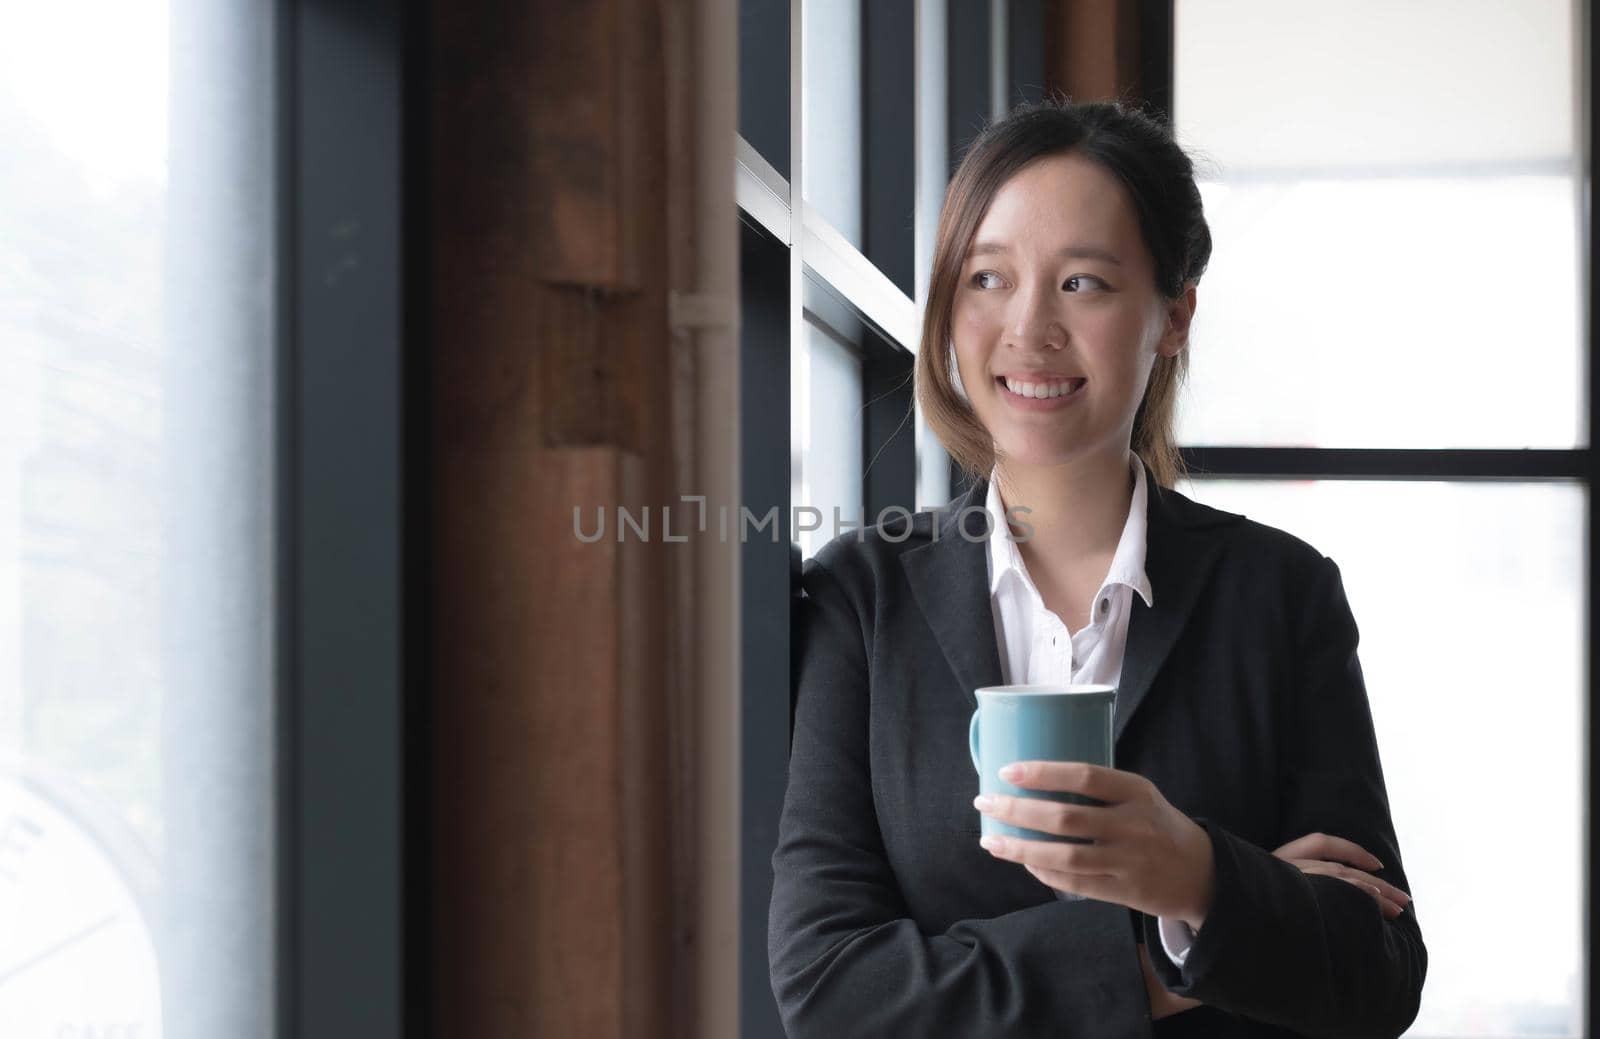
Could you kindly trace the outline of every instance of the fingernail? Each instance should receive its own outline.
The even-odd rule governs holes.
[[[1023,770],[1021,764],[1013,763],[1003,767],[998,771],[998,775],[1003,779],[1007,781],[1012,781],[1021,778]]]
[[[987,812],[993,809],[994,805],[994,799],[987,795],[980,794],[974,798],[974,805],[976,809],[983,812]]]
[[[991,835],[986,835],[980,838],[980,846],[991,852],[998,852],[1003,846],[1003,842],[1002,838]]]

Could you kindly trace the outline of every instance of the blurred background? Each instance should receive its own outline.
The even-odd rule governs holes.
[[[153,0],[0,1],[0,1036],[781,1036],[766,973],[766,905],[788,750],[791,598],[797,566],[846,523],[949,501],[963,481],[915,413],[909,380],[943,188],[975,134],[1018,102],[1056,94],[1137,101],[1167,115],[1199,165],[1216,251],[1201,290],[1179,428],[1193,498],[1295,532],[1338,562],[1351,600],[1393,811],[1431,961],[1415,1037],[1482,1039],[1590,1035],[1589,821],[1593,610],[1588,3],[1571,0],[610,0],[596,4]],[[743,514],[777,521],[740,538]]]

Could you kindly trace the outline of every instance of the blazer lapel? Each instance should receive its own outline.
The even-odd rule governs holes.
[[[986,542],[982,539],[986,522],[982,511],[987,492],[987,483],[979,479],[967,493],[931,516],[937,536],[932,542],[904,553],[900,559],[914,596],[935,635],[970,707],[977,708],[975,689],[1001,684],[1002,676],[990,600]]]
[[[1155,606],[1148,607],[1134,594],[1114,715],[1114,739],[1119,739],[1144,699],[1198,602],[1201,589],[1224,543],[1213,528],[1239,520],[1238,515],[1200,506],[1175,491],[1161,487],[1146,464],[1147,508],[1146,569]],[[933,631],[970,707],[976,708],[975,689],[1002,683],[1002,676],[991,608],[983,512],[988,482],[979,479],[967,493],[931,515],[938,537],[900,556],[912,593]]]
[[[1154,604],[1147,607],[1140,596],[1131,596],[1132,606],[1114,712],[1114,740],[1119,740],[1152,686],[1154,680],[1196,607],[1203,584],[1217,559],[1224,539],[1211,529],[1240,519],[1238,515],[1202,507],[1175,491],[1158,485],[1146,464],[1146,484],[1148,493],[1146,568]]]

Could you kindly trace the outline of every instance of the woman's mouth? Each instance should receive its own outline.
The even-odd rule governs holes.
[[[1057,378],[1029,380],[1021,377],[998,376],[996,382],[1003,398],[1013,405],[1031,410],[1049,409],[1060,406],[1079,398],[1087,382],[1084,378]]]

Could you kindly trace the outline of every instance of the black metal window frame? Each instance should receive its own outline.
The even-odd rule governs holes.
[[[278,361],[277,564],[277,1034],[288,1037],[416,1034],[426,1025],[426,963],[407,949],[425,949],[424,845],[420,677],[426,674],[424,600],[412,590],[423,569],[426,433],[420,339],[426,296],[405,287],[421,283],[421,221],[406,219],[422,198],[418,78],[417,7],[404,0],[279,0],[276,11]]]

